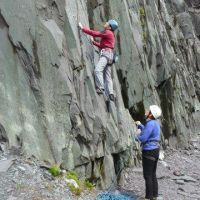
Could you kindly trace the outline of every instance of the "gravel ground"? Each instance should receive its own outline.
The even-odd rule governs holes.
[[[200,200],[200,143],[200,139],[197,138],[193,140],[192,139],[190,148],[187,150],[174,150],[170,149],[165,152],[165,158],[163,161],[159,161],[158,166],[157,174],[159,185],[159,193],[161,197],[165,200]],[[126,190],[131,191],[141,196],[145,196],[144,192],[145,190],[143,177],[142,172],[142,168],[129,168],[124,172],[125,180],[122,189]]]
[[[13,150],[11,151],[0,151],[0,171],[1,171],[2,163],[6,160],[12,164],[6,172],[1,172],[0,173],[0,200],[94,200],[99,191],[87,192],[87,191],[78,196],[73,195],[68,188],[64,177],[54,178],[45,168],[41,168],[41,163],[34,158],[28,159],[20,156],[18,150]],[[165,158],[163,161],[159,161],[157,174],[159,183],[159,193],[163,200],[200,200],[200,142],[199,138],[191,141],[191,147],[187,150],[174,150],[170,149],[165,152]],[[144,196],[144,182],[142,172],[142,168],[129,168],[123,171],[124,176],[124,180],[120,190],[131,192],[139,196]],[[4,149],[0,143],[0,150]]]
[[[64,176],[55,178],[49,173],[47,169],[41,167],[41,163],[33,158],[29,159],[23,157],[18,155],[14,155],[13,153],[9,152],[3,153],[0,150],[0,171],[3,165],[4,161],[13,163],[6,172],[0,172],[0,195],[0,200],[94,200],[96,195],[96,191],[90,192],[90,193],[86,191],[79,196],[77,196],[71,193],[64,178]]]

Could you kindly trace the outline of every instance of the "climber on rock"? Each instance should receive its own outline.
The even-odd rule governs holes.
[[[156,174],[157,164],[159,156],[159,150],[160,130],[160,126],[157,120],[156,119],[160,117],[162,112],[160,108],[156,105],[151,105],[146,113],[145,112],[146,121],[145,125],[142,125],[140,121],[136,121],[137,128],[141,130],[141,133],[136,136],[136,140],[140,141],[142,146],[142,157],[143,171],[143,175],[145,180],[146,194],[145,199],[148,200],[155,200],[158,196],[158,184]]]
[[[118,23],[114,20],[110,20],[104,24],[104,31],[101,32],[99,31],[90,30],[89,28],[83,27],[81,23],[79,21],[79,28],[85,33],[94,37],[98,37],[101,38],[100,42],[92,41],[93,44],[101,49],[100,54],[100,58],[96,66],[95,67],[95,80],[96,90],[98,94],[103,94],[104,92],[104,88],[108,93],[109,99],[113,101],[114,101],[113,87],[113,83],[111,75],[111,65],[113,62],[113,55],[114,57],[113,51],[115,44],[115,39],[114,32],[118,27]]]

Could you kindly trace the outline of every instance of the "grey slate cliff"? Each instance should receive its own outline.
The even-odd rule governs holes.
[[[0,139],[8,142],[10,146],[21,146],[26,155],[32,155],[51,164],[58,163],[67,169],[75,169],[87,177],[99,180],[104,187],[109,186],[118,171],[131,157],[137,160],[137,145],[133,144],[132,137],[136,130],[133,120],[143,119],[144,108],[152,104],[161,105],[163,112],[162,124],[163,138],[169,140],[169,144],[178,147],[187,146],[188,139],[199,131],[200,89],[200,41],[200,31],[199,27],[200,17],[200,1],[163,0],[34,0],[0,0],[0,135]],[[116,103],[111,103],[111,114],[107,112],[104,98],[96,95],[93,76],[94,66],[98,59],[98,54],[88,41],[87,36],[80,32],[77,27],[79,21],[92,28],[100,29],[103,23],[111,18],[115,18],[120,23],[120,30],[116,33],[117,43],[117,49],[120,55],[120,61],[113,68],[114,87],[116,98]]]

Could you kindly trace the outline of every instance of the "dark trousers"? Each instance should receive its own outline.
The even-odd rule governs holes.
[[[146,194],[145,198],[148,199],[152,200],[153,198],[158,196],[158,184],[156,174],[157,165],[159,154],[159,149],[154,149],[156,150],[143,150],[142,154],[143,168],[143,174],[145,181],[146,190]]]

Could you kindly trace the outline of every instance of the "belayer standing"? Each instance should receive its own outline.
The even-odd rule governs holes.
[[[148,200],[155,200],[158,196],[158,184],[156,174],[157,164],[159,156],[159,151],[160,145],[159,147],[160,133],[160,126],[157,120],[156,119],[160,117],[162,112],[160,108],[156,105],[152,105],[148,108],[150,109],[145,113],[146,121],[145,125],[142,125],[138,120],[136,123],[137,127],[141,130],[140,134],[136,136],[136,140],[140,140],[142,147],[142,156],[143,170],[143,174],[145,181],[146,192],[145,199]]]
[[[113,55],[114,57],[113,51],[115,44],[115,37],[114,32],[118,27],[118,23],[114,20],[110,20],[104,24],[104,31],[101,32],[99,31],[90,30],[89,28],[83,27],[81,23],[79,23],[79,28],[85,33],[94,37],[98,37],[101,38],[100,42],[92,41],[93,44],[101,49],[100,54],[100,58],[97,65],[95,67],[95,80],[96,90],[98,94],[103,94],[105,89],[110,99],[110,100],[114,101],[113,87],[113,83],[111,75],[111,65],[113,62]]]

